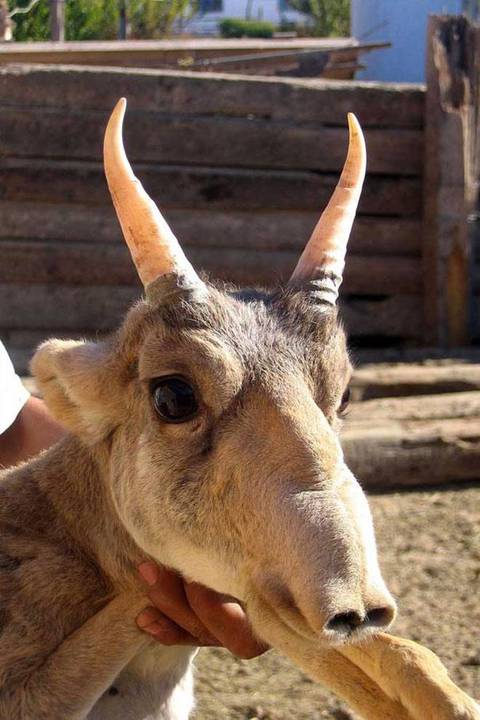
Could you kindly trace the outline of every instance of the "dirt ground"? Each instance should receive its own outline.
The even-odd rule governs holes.
[[[399,603],[400,613],[393,632],[423,642],[439,655],[458,684],[473,696],[480,697],[480,485],[371,496],[371,504],[376,526],[380,557],[385,579]],[[197,706],[194,720],[346,720],[355,717],[333,697],[273,651],[253,661],[241,661],[220,650],[202,650],[197,660],[196,686]]]

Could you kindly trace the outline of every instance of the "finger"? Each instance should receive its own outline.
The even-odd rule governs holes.
[[[147,561],[139,566],[139,571],[149,587],[148,596],[152,604],[165,616],[197,640],[197,644],[213,645],[218,644],[218,640],[214,637],[195,614],[189,604],[185,593],[182,579],[175,572]]]
[[[191,607],[202,623],[215,638],[225,647],[240,658],[249,659],[260,655],[268,650],[268,646],[261,642],[254,634],[247,617],[244,611],[238,603],[222,596],[196,583],[185,583],[185,593]]]
[[[199,646],[199,641],[183,629],[154,607],[148,607],[137,616],[136,621],[138,628],[150,635],[161,644],[167,646],[180,645]]]

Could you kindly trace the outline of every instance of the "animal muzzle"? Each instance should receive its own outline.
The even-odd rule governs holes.
[[[364,589],[357,583],[347,583],[336,580],[330,583],[326,582],[324,578],[317,583],[312,583],[312,578],[308,578],[303,582],[299,579],[283,580],[278,574],[270,572],[258,573],[252,584],[255,594],[268,613],[297,633],[308,639],[316,638],[328,643],[334,644],[355,638],[359,639],[368,632],[385,629],[393,622],[396,612],[395,602],[385,587],[369,587]]]
[[[396,605],[384,582],[379,568],[372,522],[366,498],[354,479],[350,475],[347,486],[330,493],[306,493],[296,498],[290,512],[283,515],[284,522],[281,529],[270,527],[267,555],[261,563],[255,562],[249,573],[252,590],[265,608],[265,612],[301,635],[310,639],[314,636],[328,643],[335,643],[360,637],[368,632],[388,628],[396,615]],[[262,554],[259,547],[255,555],[257,560]]]

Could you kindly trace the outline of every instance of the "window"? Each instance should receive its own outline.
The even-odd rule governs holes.
[[[200,0],[200,14],[203,14],[215,12],[223,12],[223,0]]]

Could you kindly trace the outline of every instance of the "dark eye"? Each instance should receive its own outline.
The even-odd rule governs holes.
[[[338,414],[340,415],[344,414],[348,407],[350,400],[351,393],[350,388],[347,388],[344,393],[342,397],[340,406],[338,410]]]
[[[188,382],[178,377],[167,377],[159,379],[153,381],[151,388],[153,403],[156,411],[160,416],[164,420],[171,423],[179,423],[188,421],[197,414],[199,407],[195,392]]]

